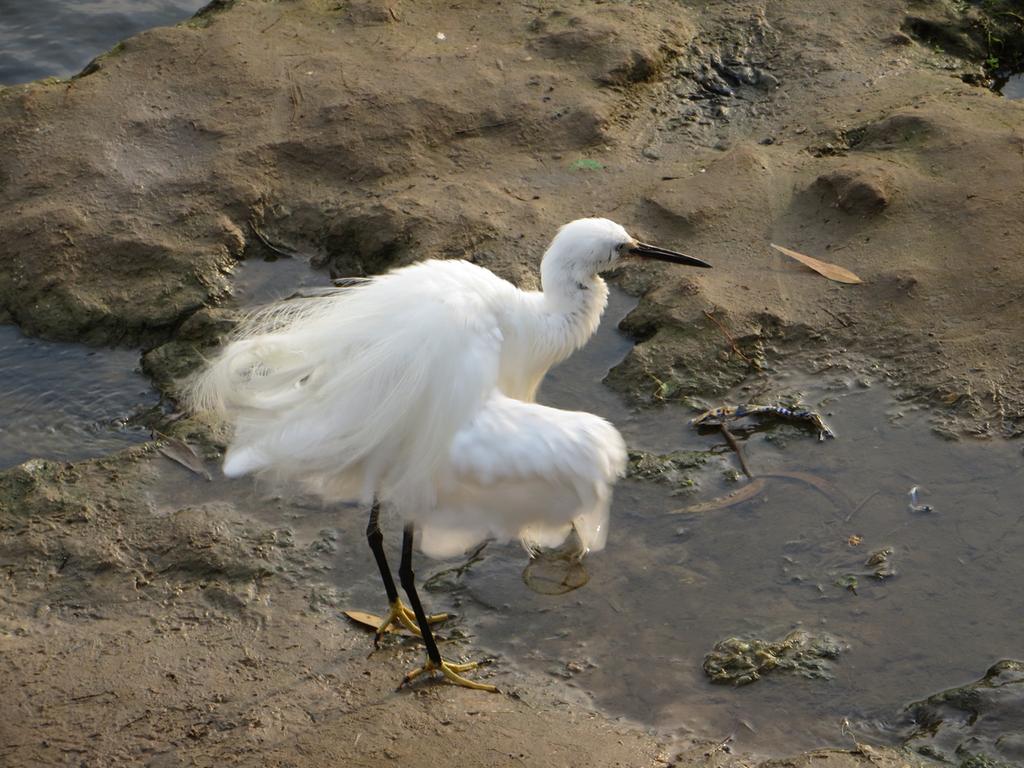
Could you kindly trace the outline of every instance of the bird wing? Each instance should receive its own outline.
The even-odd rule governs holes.
[[[604,547],[612,482],[625,471],[626,447],[617,430],[605,420],[588,413],[566,411],[511,399],[495,391],[468,425],[455,435],[450,449],[450,477],[439,487],[437,508],[423,524],[421,548],[431,555],[451,555],[489,536],[501,539],[519,538],[528,549],[560,544],[574,528],[584,551]]]
[[[435,479],[446,463],[453,436],[479,411],[496,386],[502,337],[488,291],[495,276],[464,262],[423,262],[334,294],[278,304],[254,316],[214,362],[191,383],[191,404],[217,411],[235,426],[235,434],[225,460],[225,473],[236,475],[265,470],[307,482],[328,497],[369,499],[375,495],[403,510],[432,505]]]
[[[537,476],[559,477],[574,481],[591,482],[613,482],[625,466],[625,448],[620,434],[608,421],[589,413],[569,411],[516,400],[495,392],[470,423],[455,435],[451,451],[452,466],[459,474],[469,476],[484,484],[505,480],[522,480]]]

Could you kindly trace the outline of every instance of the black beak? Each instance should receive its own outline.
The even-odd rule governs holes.
[[[667,262],[695,267],[706,268],[711,268],[712,265],[700,259],[680,253],[643,243],[638,243],[629,250],[631,254],[646,258],[650,258]]]

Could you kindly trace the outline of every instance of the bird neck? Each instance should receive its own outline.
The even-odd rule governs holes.
[[[549,321],[549,337],[560,349],[559,359],[563,359],[584,344],[596,331],[607,303],[609,293],[607,285],[600,276],[592,275],[579,280],[561,280],[553,284],[543,280],[544,309]]]
[[[572,289],[558,283],[556,288],[548,281],[544,281],[544,290],[537,292],[518,292],[522,303],[519,310],[505,315],[502,331],[504,343],[499,379],[502,392],[512,398],[530,402],[534,401],[538,387],[550,367],[562,361],[587,341],[597,328],[608,298],[608,287],[599,277],[589,277],[585,283],[573,284]]]

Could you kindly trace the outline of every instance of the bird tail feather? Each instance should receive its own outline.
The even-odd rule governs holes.
[[[470,327],[477,314],[430,297],[413,274],[404,280],[401,271],[335,293],[276,304],[247,317],[219,356],[185,385],[186,401],[193,410],[211,410],[234,426],[234,436],[225,464],[251,471],[270,470],[287,478],[300,480],[325,496],[351,498],[355,487],[362,501],[368,502],[373,495],[400,505],[431,504],[435,477],[456,429],[470,417],[496,382],[499,340]],[[402,325],[394,323],[400,309]]]

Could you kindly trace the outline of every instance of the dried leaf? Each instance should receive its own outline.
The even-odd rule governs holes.
[[[863,282],[857,275],[842,267],[819,260],[793,250],[772,243],[770,247],[802,263],[827,278],[837,282],[849,284],[858,284]]]
[[[347,618],[360,625],[376,631],[384,620],[381,616],[358,610],[344,610],[342,612]],[[401,625],[392,624],[386,630],[387,633],[399,634],[409,636],[414,635]],[[447,617],[448,613],[443,615]]]
[[[757,496],[764,488],[767,482],[762,478],[756,478],[741,488],[727,495],[696,504],[692,506],[671,510],[676,514],[690,514],[703,513],[731,507],[749,500]]]
[[[342,613],[349,619],[359,624],[373,629],[375,632],[383,621],[382,617],[366,612],[354,610],[346,610]],[[388,631],[394,632],[396,628],[392,627]]]
[[[160,435],[159,450],[163,455],[193,472],[202,476],[208,481],[212,479],[205,467],[202,460],[190,446],[180,439],[163,435]]]

